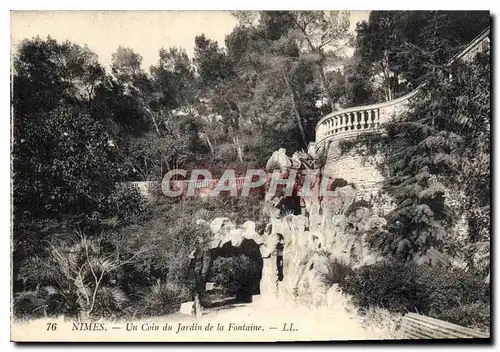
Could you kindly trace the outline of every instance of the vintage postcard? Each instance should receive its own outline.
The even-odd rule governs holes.
[[[11,16],[11,58],[12,276],[11,341],[246,342],[460,339],[490,340],[491,69],[490,58],[491,19],[489,11],[183,11],[12,11]]]

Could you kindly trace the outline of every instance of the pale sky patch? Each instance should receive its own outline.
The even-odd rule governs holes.
[[[99,60],[104,66],[109,67],[112,53],[120,46],[130,47],[143,57],[143,68],[147,70],[158,61],[158,50],[163,47],[167,48],[173,46],[184,48],[191,58],[193,53],[195,36],[204,33],[206,37],[217,41],[223,47],[225,36],[230,33],[237,23],[236,19],[228,12],[222,11],[30,11],[20,12],[16,11],[11,13],[11,44],[14,48],[24,39],[39,36],[44,39],[49,35],[60,42],[67,40],[83,46],[85,44],[99,56]],[[351,11],[351,30],[355,28],[357,22],[367,19],[370,11]]]

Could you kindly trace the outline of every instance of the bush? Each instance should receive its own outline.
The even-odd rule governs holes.
[[[156,316],[169,314],[178,311],[182,302],[190,300],[189,291],[186,287],[173,282],[161,283],[159,280],[158,282],[147,288],[140,294],[140,299],[138,303],[138,308],[137,313],[141,316]]]
[[[144,200],[136,186],[124,185],[117,188],[109,197],[110,211],[124,225],[130,224],[138,222],[141,216],[144,212],[146,208],[145,200]]]
[[[348,274],[350,274],[351,270],[350,266],[339,258],[335,258],[331,259],[330,256],[325,255],[327,260],[323,269],[320,273],[320,279],[325,285],[329,287],[335,284],[340,283],[345,280]]]
[[[427,313],[430,316],[468,327],[485,329],[489,326],[490,318],[489,310],[490,306],[490,285],[484,282],[483,276],[473,271],[466,271],[457,269],[451,270],[441,267],[420,266],[419,277],[420,283],[427,288],[429,295],[429,309]]]
[[[75,294],[61,294],[56,288],[49,286],[44,287],[44,288],[31,291],[25,291],[17,293],[14,296],[13,309],[14,307],[14,315],[18,318],[28,317],[33,318],[48,316],[55,316],[61,314],[68,316],[76,316],[80,313],[81,308],[77,301],[79,300]]]
[[[129,300],[126,294],[122,289],[116,287],[102,286],[97,292],[95,303],[93,311],[93,316],[100,317],[105,317],[109,319],[110,317],[120,315],[122,314],[124,309],[129,302]]]
[[[442,320],[472,328],[482,330],[487,332],[490,331],[490,303],[478,302],[461,306],[452,307],[438,315],[430,313],[429,315]]]
[[[489,326],[490,286],[476,272],[410,263],[387,262],[359,268],[350,273],[340,284],[341,288],[353,297],[354,302],[363,310],[373,307],[381,307],[395,313],[416,312],[464,326],[486,330]]]
[[[428,298],[427,294],[419,284],[417,278],[417,266],[412,264],[390,263],[379,263],[368,266],[364,266],[355,270],[346,277],[340,284],[341,288],[347,293],[353,296],[354,301],[360,308],[365,309],[374,306],[385,308],[393,312],[403,313],[407,311],[420,312],[427,311]]]
[[[355,213],[358,209],[363,208],[365,208],[372,209],[372,205],[369,201],[362,199],[352,203],[347,210],[345,214],[347,216],[348,216],[353,213]]]
[[[107,274],[101,282],[91,315],[97,316],[133,313],[136,309],[143,314],[165,314],[178,308],[176,294],[168,294],[163,298],[152,298],[159,291],[177,292],[181,289],[167,288],[164,284],[156,288],[157,282],[186,283],[188,275],[189,254],[196,248],[198,236],[207,241],[213,236],[207,227],[195,223],[196,219],[203,218],[208,221],[223,215],[240,224],[248,220],[265,221],[261,214],[260,200],[249,197],[224,200],[216,198],[201,199],[195,198],[183,200],[164,197],[149,205],[149,210],[142,212],[141,207],[144,203],[136,203],[137,192],[130,188],[123,188],[113,195],[114,217],[118,223],[113,231],[88,231],[89,255],[95,268],[107,263],[103,258],[116,258],[113,263],[119,266]],[[36,233],[24,240],[23,249],[29,248],[29,256],[22,252],[24,260],[16,259],[14,312],[16,316],[76,315],[88,312],[90,308],[82,298],[85,293],[75,284],[73,275],[87,259],[83,240],[68,230],[61,231],[51,235],[50,242],[39,241]],[[86,289],[92,290],[95,286],[91,269],[87,264],[82,272]],[[236,262],[237,272],[245,273],[245,279],[253,277],[253,265],[248,272]],[[241,281],[237,290],[232,289],[232,293],[248,290]],[[53,286],[57,292],[49,294],[41,291]],[[127,227],[119,226],[131,222]],[[225,276],[229,275],[229,264]]]

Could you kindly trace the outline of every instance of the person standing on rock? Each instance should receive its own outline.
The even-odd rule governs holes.
[[[200,235],[197,239],[196,249],[191,252],[189,256],[190,260],[188,274],[189,280],[188,278],[191,296],[195,304],[195,308],[197,315],[201,313],[201,308],[206,298],[205,289],[206,276],[207,276],[209,268],[211,264],[211,259],[202,237]]]
[[[276,284],[278,284],[278,282],[283,281],[284,276],[283,269],[283,263],[284,243],[284,238],[282,234],[278,233],[277,234],[278,238],[278,242],[276,246],[276,257],[277,275],[277,279]]]

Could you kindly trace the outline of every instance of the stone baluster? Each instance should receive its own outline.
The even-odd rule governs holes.
[[[377,109],[374,111],[375,115],[375,120],[374,118],[375,126],[373,127],[378,128],[380,124],[380,109]]]
[[[368,111],[363,111],[362,115],[363,117],[363,129],[368,129],[369,127],[369,122]]]
[[[348,113],[344,115],[344,121],[345,121],[343,125],[343,129],[341,130],[346,131],[349,129],[350,123],[350,115],[352,114]]]
[[[373,128],[374,125],[373,121],[374,117],[373,113],[374,113],[373,109],[371,109],[367,111],[368,125],[369,128]]]

